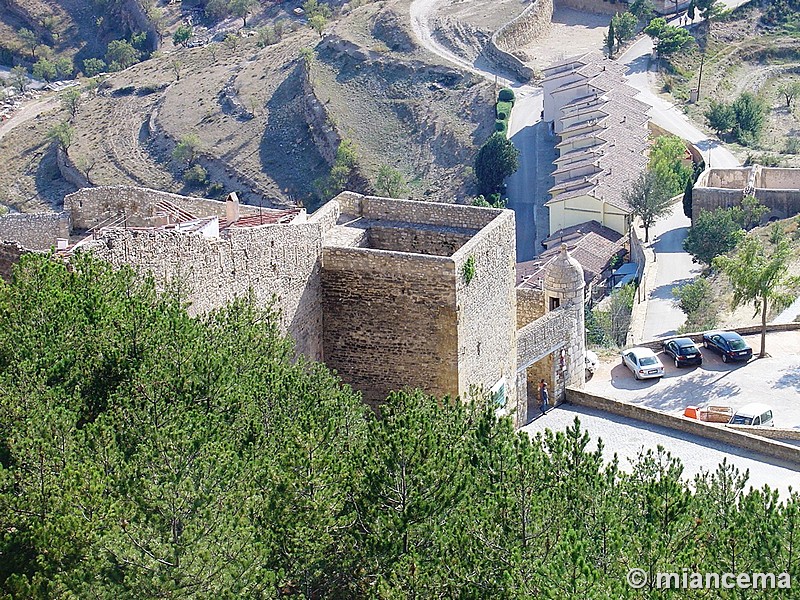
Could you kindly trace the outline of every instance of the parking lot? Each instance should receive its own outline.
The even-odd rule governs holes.
[[[761,402],[773,406],[775,427],[800,429],[800,331],[767,333],[766,349],[769,356],[763,359],[755,358],[746,363],[723,363],[718,353],[702,348],[703,364],[699,367],[676,368],[671,358],[661,353],[657,354],[664,365],[665,374],[662,379],[637,381],[630,370],[622,364],[620,356],[602,359],[594,376],[586,385],[588,391],[674,414],[682,414],[685,406],[720,405],[730,406],[735,410],[750,402]],[[743,336],[757,357],[760,347],[760,336]]]

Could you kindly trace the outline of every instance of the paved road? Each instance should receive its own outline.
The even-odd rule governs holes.
[[[742,473],[749,470],[748,486],[759,489],[765,484],[779,491],[784,498],[788,497],[788,486],[796,489],[800,476],[795,466],[732,446],[711,441],[705,438],[589,409],[567,405],[563,405],[527,425],[523,430],[532,435],[547,429],[560,431],[573,424],[575,417],[580,420],[582,430],[588,431],[593,439],[588,451],[596,449],[597,438],[601,438],[604,446],[604,457],[609,461],[616,453],[622,470],[630,472],[631,466],[642,450],[655,449],[659,445],[665,448],[675,457],[679,458],[684,466],[683,478],[689,482],[702,471],[714,471],[723,460],[733,465]]]
[[[543,95],[540,88],[533,92],[518,96],[511,118],[509,129],[509,137],[514,145],[520,150],[520,167],[507,181],[508,207],[514,210],[516,215],[517,261],[521,262],[533,259],[541,249],[539,242],[547,236],[549,224],[548,214],[544,204],[551,181],[552,162],[555,157],[554,142],[547,132],[547,128],[540,118],[543,107]]]
[[[673,206],[669,216],[657,222],[650,232],[652,244],[656,257],[656,277],[650,279],[651,290],[645,290],[649,295],[646,310],[645,323],[641,339],[646,340],[674,335],[685,320],[685,316],[673,300],[672,290],[677,286],[690,282],[700,273],[701,269],[683,249],[682,244],[687,234],[691,222],[683,213],[682,203],[678,202]]]
[[[627,78],[630,85],[640,91],[637,99],[651,105],[650,117],[654,123],[676,135],[691,142],[703,153],[707,166],[720,167],[733,167],[740,166],[739,161],[717,140],[708,136],[694,125],[687,116],[674,105],[655,95],[651,90],[657,85],[654,72],[648,70],[653,44],[650,36],[643,36],[616,60],[627,66]]]

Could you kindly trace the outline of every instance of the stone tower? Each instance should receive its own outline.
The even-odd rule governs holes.
[[[559,351],[554,364],[555,397],[561,397],[565,386],[583,386],[585,382],[585,323],[584,316],[585,286],[584,273],[580,264],[568,253],[566,244],[562,244],[559,255],[546,266],[543,284],[545,311],[550,312],[557,309],[569,310],[574,326],[574,333],[566,342],[565,346]]]

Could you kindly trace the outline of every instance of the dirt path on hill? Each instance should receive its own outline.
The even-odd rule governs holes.
[[[59,103],[58,99],[54,97],[48,97],[35,100],[27,104],[12,115],[13,116],[0,124],[0,139],[15,128],[21,125],[43,113],[58,107]]]

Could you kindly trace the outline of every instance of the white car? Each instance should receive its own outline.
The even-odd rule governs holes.
[[[623,364],[627,366],[633,373],[636,379],[658,378],[664,376],[664,369],[663,365],[654,352],[648,348],[640,347],[634,347],[622,352],[622,358]]]
[[[736,425],[761,426],[774,426],[773,417],[773,412],[770,406],[762,403],[750,403],[737,410],[728,423]]]

